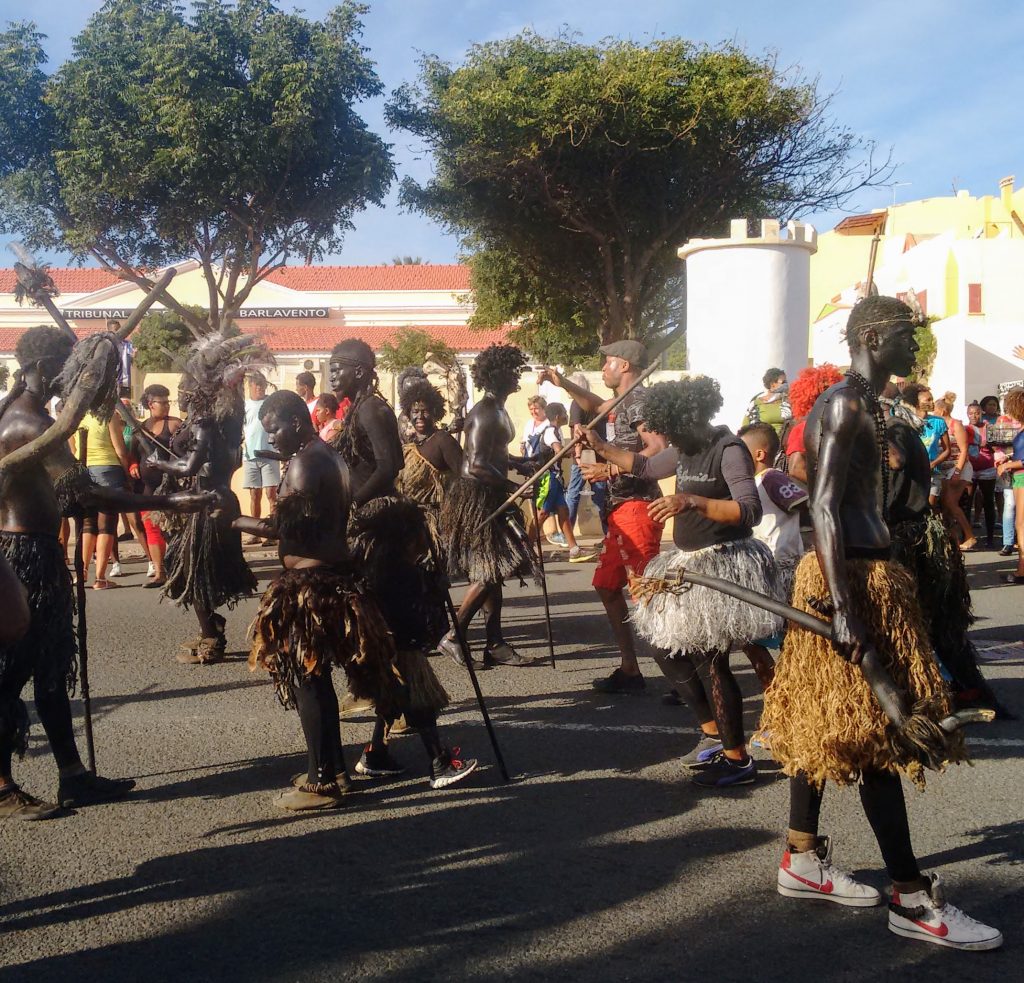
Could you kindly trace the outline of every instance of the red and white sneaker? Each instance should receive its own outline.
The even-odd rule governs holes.
[[[848,873],[832,865],[832,845],[830,837],[821,837],[815,850],[804,852],[794,852],[787,847],[778,870],[777,887],[779,894],[787,897],[826,900],[846,906],[861,907],[871,907],[882,903],[882,896],[875,888],[857,881]]]
[[[929,889],[900,894],[894,890],[889,908],[888,928],[895,934],[947,947],[965,950],[991,950],[1001,946],[1004,938],[999,930],[976,921],[954,906],[946,902],[938,876],[931,873]]]

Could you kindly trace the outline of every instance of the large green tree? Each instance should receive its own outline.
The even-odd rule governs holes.
[[[830,119],[827,101],[810,82],[780,72],[772,59],[753,57],[731,45],[712,48],[673,38],[640,45],[625,40],[583,45],[568,37],[549,39],[528,32],[471,48],[462,64],[454,67],[433,56],[422,60],[419,81],[396,90],[388,106],[389,122],[422,138],[434,159],[434,177],[424,184],[405,179],[401,199],[460,235],[469,253],[479,325],[521,321],[520,337],[539,355],[570,356],[616,338],[655,336],[678,320],[681,286],[676,248],[691,236],[723,234],[730,219],[743,216],[792,218],[808,210],[831,207],[887,169],[872,166],[870,148]]]
[[[360,42],[362,5],[346,1],[317,22],[282,10],[270,0],[195,0],[187,9],[175,0],[108,0],[75,40],[73,57],[46,79],[40,35],[31,24],[12,25],[0,38],[0,120],[13,120],[0,128],[0,231],[20,236],[30,248],[68,250],[78,258],[96,260],[123,279],[146,287],[154,267],[193,258],[203,265],[209,289],[206,318],[172,299],[168,305],[193,329],[228,325],[257,283],[292,257],[309,262],[340,249],[353,215],[371,202],[380,203],[394,175],[389,148],[356,113],[357,102],[380,93],[381,85]]]

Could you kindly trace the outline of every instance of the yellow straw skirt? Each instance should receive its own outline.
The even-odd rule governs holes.
[[[921,788],[924,784],[924,766],[894,740],[896,730],[882,711],[859,668],[846,662],[827,639],[790,625],[771,685],[766,692],[760,731],[769,739],[773,755],[788,775],[802,774],[818,787],[828,779],[840,785],[855,783],[864,771],[901,772]],[[846,566],[852,600],[852,614],[866,625],[868,635],[898,688],[906,692],[911,709],[936,723],[951,712],[951,699],[933,655],[916,597],[917,587],[908,572],[895,562],[878,560],[848,560]],[[817,614],[807,599],[830,602],[830,595],[814,551],[802,558],[795,575],[792,604],[799,609]],[[947,760],[965,759],[962,735],[949,736]]]

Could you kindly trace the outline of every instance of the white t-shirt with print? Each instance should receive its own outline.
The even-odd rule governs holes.
[[[800,530],[799,507],[808,500],[807,490],[776,468],[768,468],[755,476],[755,482],[761,502],[763,512],[761,521],[752,531],[753,536],[771,549],[778,563],[785,565],[795,565],[804,553]]]

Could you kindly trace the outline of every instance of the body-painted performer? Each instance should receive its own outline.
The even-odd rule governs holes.
[[[601,463],[584,469],[589,481],[608,480],[607,529],[592,583],[602,601],[620,653],[620,665],[609,677],[595,680],[593,685],[596,690],[607,693],[626,693],[642,691],[646,686],[637,661],[632,629],[627,622],[629,612],[623,591],[628,581],[628,572],[643,573],[645,566],[660,550],[663,522],[650,514],[648,504],[662,497],[657,481],[618,470],[615,464]],[[651,433],[643,424],[646,388],[636,387],[617,409],[609,421],[613,429],[612,445],[647,458],[666,448],[665,438]],[[605,357],[602,373],[602,382],[616,394],[624,392],[635,383],[647,364],[647,350],[639,341],[625,340],[603,346],[600,350]],[[538,382],[549,381],[564,388],[585,411],[603,412],[610,402],[575,384],[556,370],[547,367],[538,376]]]
[[[424,378],[404,386],[400,396],[402,414],[409,420],[412,427],[412,435],[403,447],[404,465],[398,479],[398,488],[401,493],[426,509],[436,520],[448,487],[462,469],[463,451],[457,440],[448,431],[438,428],[438,421],[443,417],[445,406],[441,393]]]
[[[349,468],[355,505],[348,539],[362,578],[378,603],[394,639],[398,669],[406,688],[402,712],[408,725],[419,732],[431,761],[431,787],[444,787],[467,776],[476,767],[476,760],[461,760],[458,748],[444,747],[435,723],[450,699],[433,672],[426,656],[435,646],[447,626],[442,575],[435,562],[439,554],[423,510],[416,503],[397,496],[395,484],[403,459],[395,415],[379,393],[373,352],[365,342],[351,339],[336,346],[330,358],[330,383],[336,395],[352,400],[341,434],[333,445]],[[373,735],[355,768],[358,773],[375,777],[395,775],[405,770],[389,754],[387,739],[388,724],[397,716],[378,704]]]
[[[676,571],[687,569],[716,576],[775,598],[779,593],[777,569],[770,549],[752,537],[752,529],[763,517],[751,456],[745,444],[726,427],[713,427],[710,422],[723,403],[717,381],[700,375],[687,380],[656,384],[646,394],[643,419],[647,429],[668,439],[674,445],[652,458],[618,450],[593,437],[592,442],[599,454],[637,476],[658,479],[675,475],[676,491],[649,504],[649,513],[660,523],[673,516],[673,549],[652,558],[630,587],[638,603],[631,619],[640,635],[670,656],[662,667],[697,717],[703,733],[699,743],[682,761],[700,770],[693,780],[703,787],[726,787],[755,781],[757,767],[745,748],[742,695],[729,664],[730,650],[774,634],[781,627],[777,618],[729,596],[696,586],[684,591],[671,590]]]
[[[869,297],[856,304],[846,327],[852,366],[845,379],[820,396],[808,420],[805,439],[811,485],[811,512],[816,545],[798,567],[793,594],[794,606],[813,612],[831,611],[834,642],[801,631],[789,630],[766,701],[761,727],[770,734],[773,755],[790,777],[790,815],[786,849],[777,875],[779,893],[789,897],[823,899],[861,908],[882,903],[879,892],[831,864],[831,840],[817,836],[825,781],[846,785],[859,781],[860,798],[893,884],[888,926],[895,934],[958,948],[993,949],[1003,942],[1000,932],[973,920],[945,901],[936,875],[923,876],[912,848],[900,774],[922,783],[922,762],[904,750],[856,663],[868,652],[875,652],[897,685],[904,689],[915,712],[936,721],[950,712],[951,701],[931,649],[916,597],[917,587],[907,570],[891,560],[891,540],[884,516],[890,477],[885,414],[878,397],[891,374],[906,375],[914,364],[916,319],[910,308],[892,297]],[[962,742],[951,739],[945,750],[948,760],[963,757]]]
[[[400,439],[404,447],[413,440],[416,432],[413,422],[406,407],[405,392],[409,387],[426,382],[427,377],[422,367],[412,366],[403,370],[398,376],[396,381],[397,399],[400,411],[398,417],[398,426]]]
[[[452,484],[441,508],[440,535],[448,550],[449,572],[454,576],[465,574],[471,583],[457,614],[464,635],[477,612],[484,611],[486,638],[482,664],[525,665],[529,662],[505,641],[501,622],[504,579],[530,571],[539,579],[536,556],[529,543],[518,509],[512,508],[480,529],[482,522],[501,505],[514,487],[507,478],[510,465],[508,445],[516,433],[504,405],[507,397],[518,390],[521,371],[527,364],[523,353],[513,345],[491,345],[478,356],[471,370],[474,382],[484,393],[468,414],[464,432],[465,446],[461,472]],[[465,663],[453,628],[437,648],[460,665]]]
[[[254,624],[250,666],[269,670],[282,705],[297,707],[307,747],[307,771],[298,785],[276,796],[275,805],[294,811],[329,808],[340,804],[347,779],[342,758],[338,703],[330,672],[335,665],[345,670],[350,690],[361,698],[372,699],[382,712],[395,716],[401,711],[402,687],[396,668],[393,642],[379,608],[360,583],[348,549],[347,532],[350,505],[349,472],[342,459],[317,436],[305,401],[297,393],[281,390],[268,397],[260,407],[260,418],[273,448],[289,461],[274,515],[266,521],[242,516],[233,522],[237,530],[278,540],[279,556],[286,572],[264,592]]]
[[[176,434],[172,446],[181,455],[178,459],[152,462],[155,469],[197,489],[217,491],[220,504],[216,513],[198,513],[173,527],[166,556],[167,579],[162,594],[181,606],[194,609],[199,625],[199,637],[183,647],[176,660],[186,664],[209,664],[222,660],[226,649],[225,618],[216,611],[221,607],[233,608],[239,600],[254,593],[258,584],[243,555],[241,534],[231,526],[240,513],[239,503],[231,488],[231,477],[239,466],[244,420],[243,384],[246,371],[273,363],[267,348],[254,344],[251,336],[226,337],[216,332],[192,345],[179,385],[179,406],[188,413],[186,423]]]
[[[917,583],[917,595],[935,654],[950,676],[957,704],[990,706],[1002,716],[1007,716],[979,670],[976,650],[968,634],[974,620],[965,562],[961,551],[949,534],[940,516],[929,505],[931,467],[927,451],[919,435],[920,417],[903,407],[897,392],[881,401],[891,415],[887,419],[888,440],[895,453],[890,453],[892,468],[887,520],[892,542],[892,557],[910,571]]]
[[[96,486],[71,453],[64,438],[50,447],[5,470],[0,486],[0,548],[28,593],[31,622],[22,639],[0,644],[0,818],[43,819],[57,811],[58,805],[43,802],[20,789],[12,778],[12,754],[25,752],[29,720],[20,692],[32,678],[36,711],[42,723],[59,770],[58,804],[65,806],[82,806],[123,797],[135,784],[129,780],[111,780],[89,774],[82,763],[74,737],[69,693],[75,688],[77,666],[72,586],[58,537],[62,512],[74,507],[119,511],[155,508],[183,511],[214,503],[212,495],[137,496],[119,489]],[[22,375],[0,406],[0,457],[5,458],[51,431],[55,423],[45,409],[49,400],[61,390],[69,401],[74,379],[101,340],[95,335],[88,346],[72,355],[72,341],[57,328],[42,326],[26,331],[15,349]],[[117,357],[105,368],[110,378],[99,387],[94,410],[105,418],[112,410]]]

